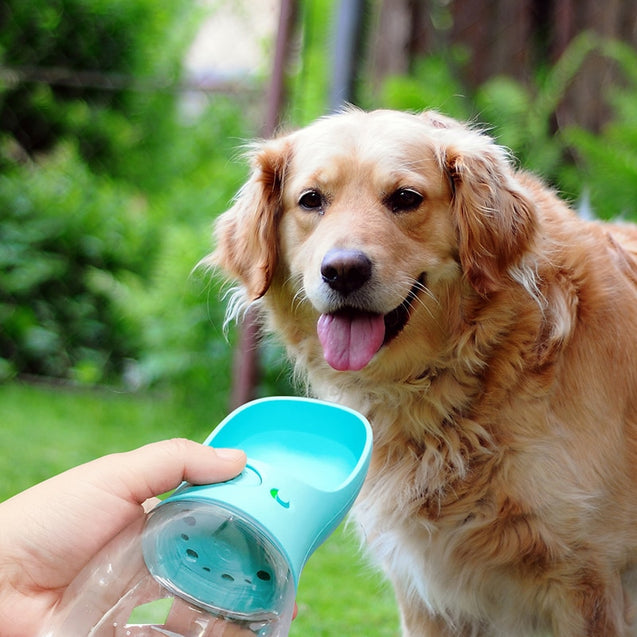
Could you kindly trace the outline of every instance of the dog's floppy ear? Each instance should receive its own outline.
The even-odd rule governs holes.
[[[283,138],[260,143],[251,154],[252,173],[249,179],[239,192],[232,208],[220,215],[215,224],[214,235],[216,249],[204,260],[205,264],[220,268],[243,285],[250,301],[256,300],[264,295],[269,288],[277,262],[278,251],[277,228],[282,206],[281,195],[286,166],[289,158],[289,144]]]
[[[516,179],[505,151],[481,135],[481,147],[465,151],[447,147],[444,159],[445,167],[451,183],[453,200],[452,207],[458,229],[460,262],[464,272],[474,289],[483,296],[499,290],[508,269],[518,263],[531,246],[536,231],[537,219],[534,205]]]

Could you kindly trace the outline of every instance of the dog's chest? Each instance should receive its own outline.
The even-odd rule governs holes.
[[[354,516],[373,559],[383,568],[395,586],[401,604],[423,604],[432,614],[447,617],[455,623],[482,625],[485,621],[494,627],[493,635],[534,635],[542,619],[535,612],[527,612],[534,604],[529,600],[522,600],[521,591],[505,564],[497,564],[497,539],[494,523],[498,506],[492,493],[490,480],[497,472],[497,457],[488,454],[481,460],[469,457],[464,471],[440,450],[429,456],[406,447],[401,455],[395,454],[390,461],[376,457],[363,490],[354,508]]]
[[[373,560],[379,564],[393,584],[400,604],[409,608],[422,605],[433,615],[444,617],[452,624],[466,626],[468,630],[485,631],[485,625],[491,626],[491,633],[478,632],[491,637],[545,635],[547,627],[539,614],[528,610],[533,607],[521,592],[515,581],[506,576],[505,572],[492,569],[487,561],[464,560],[459,557],[458,547],[471,540],[463,532],[462,524],[453,527],[414,512],[408,515],[401,511],[399,498],[382,500],[390,491],[379,493],[372,489],[364,492],[354,509],[354,516]]]

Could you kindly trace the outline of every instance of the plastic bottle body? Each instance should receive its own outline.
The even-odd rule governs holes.
[[[147,519],[134,523],[111,542],[87,565],[68,589],[61,603],[51,615],[47,628],[40,637],[191,637],[284,637],[288,634],[294,607],[294,585],[292,579],[287,580],[279,567],[279,576],[282,587],[277,596],[277,606],[268,611],[230,615],[219,608],[204,607],[194,601],[187,591],[179,591],[175,585],[155,573],[151,573],[144,557],[144,545],[162,546],[161,538],[172,540],[174,529],[182,527],[191,528],[193,509],[173,508],[159,520],[153,511]],[[216,572],[220,585],[232,584],[227,577],[228,562],[217,565]],[[186,564],[191,562],[187,540],[179,537]],[[200,569],[209,568],[212,572],[215,565],[192,560],[192,565]],[[200,505],[196,515],[198,520],[203,521],[206,516],[206,505]],[[202,524],[199,529],[200,538],[214,530]],[[220,523],[219,512],[213,511],[214,524]],[[232,529],[234,522],[226,522],[226,529]],[[246,591],[252,586],[245,582]]]

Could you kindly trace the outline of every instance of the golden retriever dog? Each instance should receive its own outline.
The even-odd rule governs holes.
[[[637,229],[582,220],[536,178],[515,168],[509,154],[481,131],[430,111],[422,114],[350,110],[324,118],[303,129],[255,144],[251,151],[252,174],[229,210],[216,220],[216,249],[204,262],[224,271],[239,286],[229,313],[237,315],[250,303],[259,307],[270,330],[279,335],[314,396],[358,409],[371,421],[375,438],[372,466],[353,513],[362,536],[395,587],[404,636],[615,637],[637,634],[633,597],[637,568]]]

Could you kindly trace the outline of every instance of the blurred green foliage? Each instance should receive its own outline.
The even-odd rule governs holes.
[[[287,114],[283,119],[295,126],[304,126],[329,111],[329,95],[331,70],[334,63],[331,44],[334,36],[334,14],[337,4],[336,0],[302,0],[299,4],[299,20],[303,34],[299,63],[289,79],[288,103]]]
[[[179,81],[185,49],[191,41],[199,10],[188,0],[64,0],[25,2],[8,0],[0,7],[0,59],[5,67],[16,70],[18,81],[0,86],[0,354],[0,378],[27,373],[72,379],[81,383],[120,382],[136,387],[164,381],[193,381],[228,392],[230,348],[223,338],[221,304],[203,281],[189,278],[194,265],[209,250],[211,219],[226,206],[244,175],[245,167],[230,160],[247,125],[243,112],[227,98],[215,99],[197,123],[184,121],[179,112],[181,94],[171,86]],[[62,67],[61,76],[78,80],[77,86],[42,81]],[[113,87],[92,86],[113,80]]]
[[[226,405],[231,383],[233,330],[223,334],[224,308],[219,282],[194,266],[210,249],[212,220],[226,207],[246,175],[247,168],[238,158],[237,148],[254,135],[257,126],[242,103],[229,97],[209,96],[207,108],[192,121],[181,110],[184,93],[178,87],[185,50],[203,13],[189,0],[39,0],[32,3],[9,0],[1,8],[0,58],[6,67],[25,71],[26,77],[0,88],[0,343],[0,379],[27,373],[73,380],[81,384],[112,383],[132,389],[153,386],[169,387],[190,402],[195,397],[204,412],[210,405]],[[277,346],[265,346],[262,393],[290,392],[285,360]],[[37,81],[38,74],[61,68],[89,73],[77,76],[78,86]],[[93,75],[96,83],[114,81],[110,90],[92,85]]]
[[[147,276],[151,265],[145,256],[156,241],[157,234],[148,222],[145,203],[119,184],[92,175],[70,145],[62,145],[37,168],[25,165],[0,176],[0,300],[0,348],[5,376],[13,366],[17,372],[72,377],[88,381],[101,380],[103,375],[121,371],[125,359],[138,354],[139,329],[117,312],[114,302],[120,275]]]
[[[380,99],[383,106],[417,111],[432,107],[458,118],[473,121],[484,127],[498,142],[511,149],[521,166],[538,174],[570,201],[587,203],[597,217],[608,219],[619,217],[637,219],[637,51],[619,42],[602,38],[591,32],[583,32],[573,40],[562,56],[552,68],[538,69],[534,82],[527,86],[509,77],[499,76],[491,78],[471,94],[459,82],[456,70],[469,62],[460,50],[448,51],[445,55],[431,56],[418,62],[410,76],[389,78]],[[596,134],[573,125],[562,129],[555,127],[555,114],[577,74],[581,72],[585,61],[592,54],[600,56],[617,69],[621,78],[602,96],[609,108],[610,118],[603,130]]]
[[[408,76],[392,76],[385,82],[380,95],[381,104],[389,108],[416,112],[428,109],[434,109],[461,120],[467,119],[471,114],[471,104],[462,85],[454,71],[457,66],[466,63],[466,59],[461,49],[454,49],[443,55],[434,55],[415,61],[413,70]]]
[[[0,130],[10,134],[31,154],[49,151],[62,138],[76,138],[82,153],[93,169],[121,174],[118,168],[127,151],[153,142],[171,118],[175,95],[156,86],[156,77],[164,83],[176,82],[180,77],[183,54],[197,24],[195,4],[188,0],[10,0],[5,0],[0,6],[0,59],[5,67],[15,70],[18,80],[6,85],[0,96]]]
[[[589,198],[593,212],[599,217],[605,219],[620,218],[637,221],[637,51],[631,47],[618,41],[600,39],[590,34],[584,34],[584,42],[614,63],[621,72],[621,80],[612,85],[605,96],[611,116],[608,122],[598,134],[579,128],[568,128],[562,132],[561,141],[573,154],[576,162],[565,162],[561,171],[562,183],[566,192],[577,192]]]

